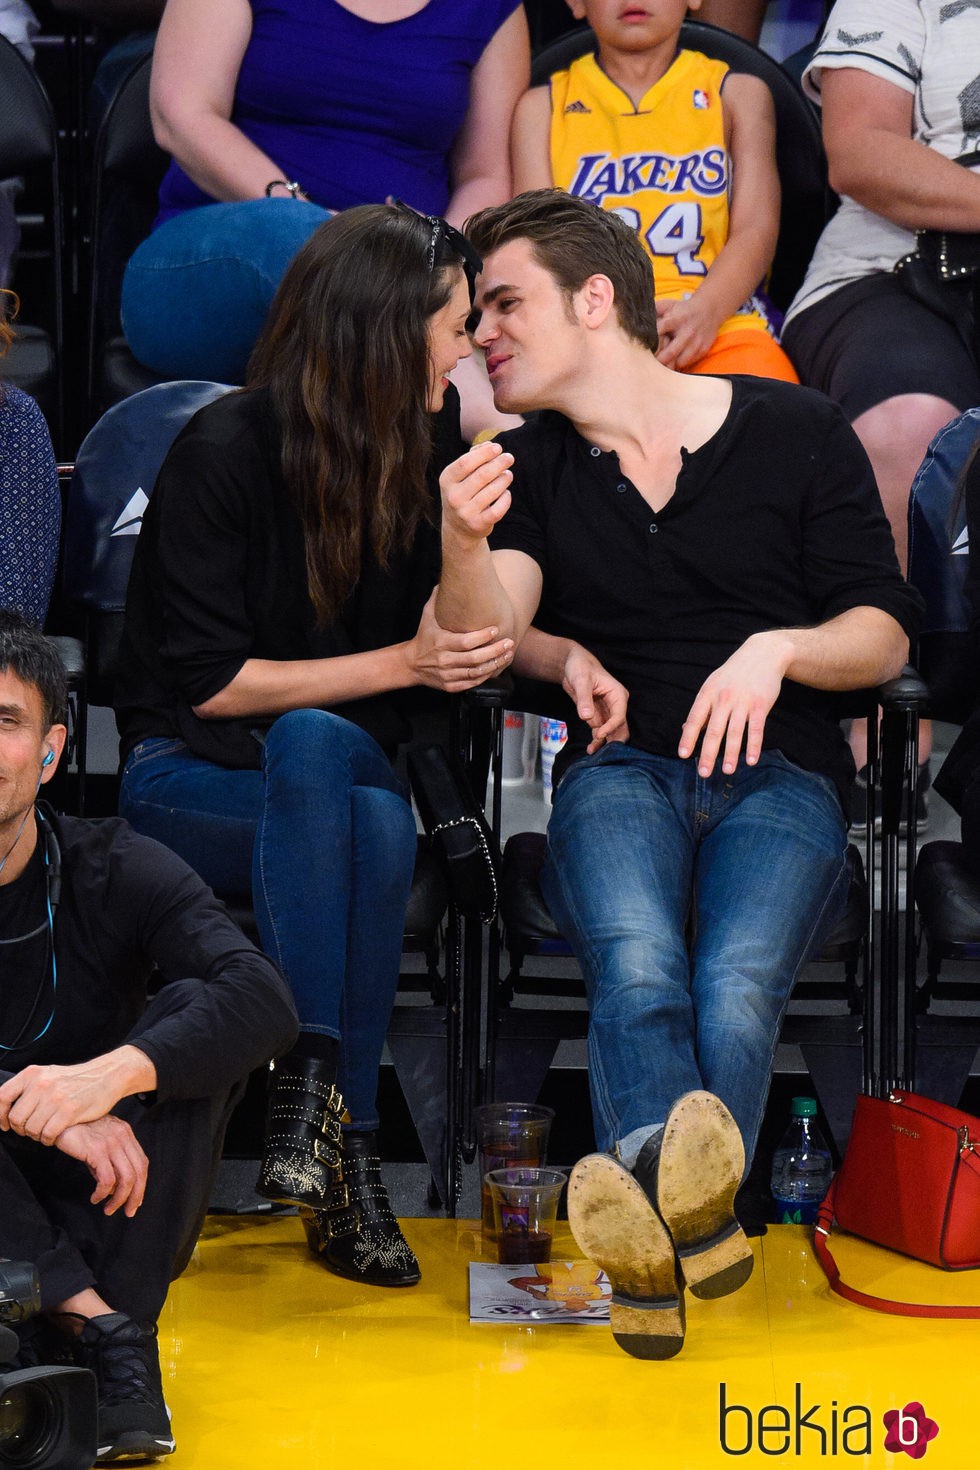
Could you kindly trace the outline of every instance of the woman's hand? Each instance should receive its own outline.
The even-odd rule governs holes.
[[[592,737],[588,747],[588,754],[596,753],[606,742],[629,740],[626,712],[629,696],[627,689],[607,671],[591,653],[579,644],[572,643],[566,656],[562,681],[562,686],[575,703],[579,717],[590,726]]]
[[[439,625],[435,616],[436,588],[424,607],[417,634],[405,646],[407,660],[414,677],[412,682],[449,693],[460,692],[474,687],[507,668],[513,659],[514,647],[512,639],[498,637],[498,628],[492,627],[465,633],[448,632]]]

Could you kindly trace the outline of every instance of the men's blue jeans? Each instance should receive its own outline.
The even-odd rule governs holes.
[[[273,297],[290,259],[331,213],[307,201],[275,198],[206,205],[169,218],[141,244],[128,262],[123,282],[121,308],[123,329],[133,354],[147,367],[171,377],[243,384],[248,358],[266,318]]]
[[[616,742],[573,765],[557,790],[548,834],[549,854],[542,878],[546,899],[583,968],[590,1002],[589,1067],[596,1136],[601,1150],[617,1149],[628,1167],[645,1139],[663,1123],[673,1102],[687,1091],[704,1088],[718,1095],[733,1112],[751,1162],[768,1092],[774,1050],[788,997],[799,972],[846,901],[845,825],[835,788],[828,778],[796,768],[777,751],[764,752],[755,768],[741,760],[735,774],[700,778],[694,761],[656,756]]]
[[[137,830],[160,841],[183,857],[222,897],[252,897],[263,947],[283,970],[293,990],[302,1029],[340,1038],[338,1080],[355,1128],[375,1127],[378,1067],[398,980],[405,912],[412,882],[416,849],[416,826],[405,792],[376,741],[349,721],[320,710],[296,710],[278,718],[267,733],[261,771],[225,769],[194,756],[180,740],[152,737],[132,750],[121,777],[120,811]]]

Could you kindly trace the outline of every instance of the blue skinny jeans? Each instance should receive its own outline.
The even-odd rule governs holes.
[[[782,1016],[795,979],[846,901],[845,824],[832,781],[794,766],[777,751],[764,752],[757,766],[700,778],[694,761],[656,756],[616,742],[573,765],[556,792],[542,880],[545,896],[583,969],[590,1003],[589,1072],[596,1135],[600,1149],[617,1151],[629,1167],[646,1138],[660,1127],[676,1098],[691,1090],[706,1089],[722,1098],[738,1123],[750,1163],[760,1128]]]
[[[369,735],[345,719],[321,710],[304,709],[281,715],[268,731],[260,771],[226,769],[195,757],[180,740],[153,737],[138,744],[129,755],[122,774],[120,811],[136,829],[178,852],[220,896],[252,898],[263,947],[284,972],[293,991],[302,1030],[339,1038],[338,1080],[355,1128],[375,1128],[378,1068],[398,981],[405,912],[415,869],[416,829],[410,804],[383,751]]]
[[[169,377],[243,384],[248,360],[288,262],[330,212],[310,202],[281,198],[204,205],[169,218],[137,248],[126,267],[121,300],[122,326],[132,352],[143,365]]]

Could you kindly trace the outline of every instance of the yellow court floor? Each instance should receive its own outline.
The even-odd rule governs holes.
[[[191,1266],[172,1290],[161,1323],[161,1360],[178,1446],[173,1470],[250,1470],[255,1467],[415,1470],[537,1470],[570,1465],[685,1470],[730,1466],[829,1465],[910,1466],[915,1457],[885,1448],[885,1412],[918,1403],[939,1428],[920,1458],[930,1470],[971,1470],[980,1463],[980,1411],[977,1406],[980,1322],[887,1318],[831,1295],[803,1227],[774,1227],[755,1244],[756,1270],[742,1292],[713,1304],[689,1299],[687,1340],[682,1354],[667,1363],[640,1362],[622,1353],[603,1324],[471,1325],[467,1316],[467,1262],[481,1257],[477,1223],[427,1218],[402,1222],[424,1270],[421,1286],[400,1290],[368,1289],[330,1276],[307,1255],[298,1220],[253,1217],[210,1218]],[[835,1252],[843,1274],[867,1291],[914,1300],[980,1302],[980,1273],[945,1273],[889,1256],[854,1240],[841,1240]],[[556,1243],[556,1257],[577,1255],[565,1225]],[[898,1427],[914,1449],[915,1423],[907,1415]]]

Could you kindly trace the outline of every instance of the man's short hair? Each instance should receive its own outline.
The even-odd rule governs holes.
[[[25,684],[36,689],[41,695],[45,731],[54,723],[65,723],[67,716],[67,677],[64,665],[56,647],[39,629],[18,613],[11,610],[0,609],[0,672],[10,671]]]
[[[652,263],[633,229],[618,215],[559,189],[540,189],[520,194],[509,202],[480,211],[468,220],[464,231],[483,259],[512,240],[525,239],[532,245],[535,260],[552,275],[558,286],[570,297],[594,274],[605,274],[613,285],[615,306],[620,325],[628,335],[655,353],[659,344]]]

